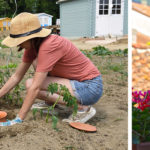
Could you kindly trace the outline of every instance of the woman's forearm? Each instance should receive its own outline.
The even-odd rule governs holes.
[[[33,103],[34,103],[34,101],[36,98],[40,90],[43,83],[46,78],[47,74],[47,72],[36,72],[34,76],[33,81],[31,86],[27,91],[27,93],[24,101],[20,111],[19,113],[19,117],[23,120],[24,120]]]
[[[38,94],[39,90],[39,88],[35,88],[34,90],[34,88],[30,88],[27,92],[27,94],[25,98],[24,102],[21,108],[19,113],[19,117],[23,120],[24,120],[33,103],[34,103],[34,101],[36,98]]]
[[[21,79],[17,78],[15,74],[13,75],[12,75],[9,79],[0,90],[0,98],[4,96],[6,94],[12,89],[19,83]]]

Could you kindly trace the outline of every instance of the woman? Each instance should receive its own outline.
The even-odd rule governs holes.
[[[0,97],[4,96],[7,93],[19,83],[31,65],[34,64],[35,69],[35,73],[33,78],[26,81],[27,93],[22,106],[17,116],[14,120],[8,121],[5,123],[1,123],[0,126],[7,126],[22,122],[25,118],[36,98],[44,100],[48,103],[54,103],[58,97],[59,93],[53,95],[49,94],[47,97],[47,88],[50,83],[56,83],[64,85],[68,88],[71,95],[76,97],[78,101],[78,111],[76,117],[73,119],[72,115],[67,119],[62,120],[68,122],[75,121],[84,123],[90,119],[95,115],[96,111],[91,105],[96,103],[100,98],[102,94],[102,83],[101,76],[98,70],[89,59],[84,56],[70,41],[64,38],[57,35],[52,35],[50,30],[42,28],[38,19],[38,17],[32,14],[24,12],[15,17],[11,22],[10,31],[10,36],[9,36],[3,40],[2,44],[10,47],[19,46],[19,50],[25,49],[21,64],[19,66],[14,74],[10,78],[6,83],[0,90]],[[60,100],[58,104],[65,104],[64,100]],[[34,108],[38,105],[33,105]],[[42,108],[42,105],[37,107]]]

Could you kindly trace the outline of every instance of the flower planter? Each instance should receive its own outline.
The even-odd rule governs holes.
[[[142,143],[135,145],[137,144],[133,144],[132,146],[132,150],[150,150],[150,142],[144,142],[146,143]]]
[[[132,150],[137,150],[137,145],[136,144],[132,144]]]
[[[0,122],[6,122],[6,119],[7,113],[3,111],[0,111]]]

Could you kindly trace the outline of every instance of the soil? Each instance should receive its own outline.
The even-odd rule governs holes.
[[[115,51],[113,50],[122,49],[122,50],[128,47],[127,45],[128,41],[128,39],[125,35],[124,37],[116,38],[118,37],[106,38],[97,38],[93,39],[83,38],[75,40],[71,40],[79,49],[83,49],[90,50],[94,47],[98,46],[99,45],[104,46],[110,50]]]
[[[87,123],[96,126],[98,132],[89,133],[77,130],[69,126],[68,124],[61,121],[62,119],[67,117],[71,113],[70,109],[65,108],[60,110],[61,109],[55,109],[58,113],[59,122],[58,123],[58,131],[54,130],[51,126],[52,124],[50,120],[47,124],[45,121],[45,117],[41,118],[39,113],[36,118],[38,119],[34,120],[31,110],[22,124],[16,125],[9,127],[0,127],[0,150],[63,150],[128,150],[128,132],[127,128],[128,122],[128,109],[127,100],[128,94],[127,81],[123,82],[117,72],[109,71],[109,73],[102,74],[104,87],[104,92],[102,97],[94,106],[97,111],[96,115]],[[18,112],[20,107],[15,106],[11,106],[1,101],[0,106],[0,110],[6,111],[8,114],[8,119],[13,119]],[[127,48],[127,39],[123,39],[114,43],[106,44],[106,47],[114,49],[125,48]],[[92,60],[96,66],[101,66],[105,64],[107,57],[105,59],[97,56],[93,56]],[[86,43],[80,39],[79,41],[75,40],[75,45],[80,48],[82,48],[82,42],[84,42],[84,48],[85,48],[90,49],[98,44],[93,45],[89,48],[89,42],[86,46]],[[127,57],[115,57],[111,59],[114,62],[118,62],[127,61]],[[126,66],[126,72],[127,70],[127,64]]]

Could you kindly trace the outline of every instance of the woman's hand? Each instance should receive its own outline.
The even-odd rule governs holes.
[[[11,126],[15,124],[22,123],[23,121],[24,120],[20,120],[22,119],[17,115],[15,119],[11,120],[7,120],[6,122],[2,122],[1,121],[0,126]]]

